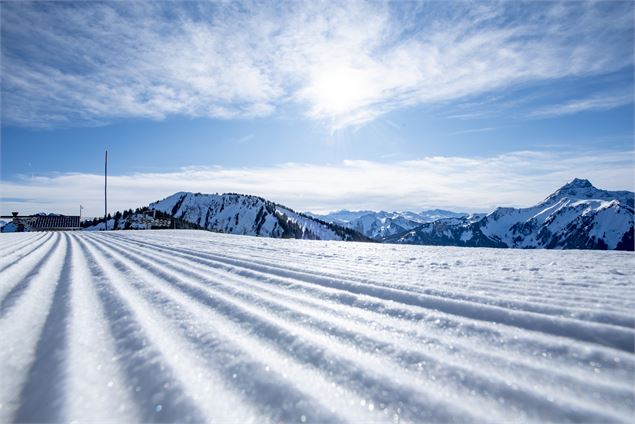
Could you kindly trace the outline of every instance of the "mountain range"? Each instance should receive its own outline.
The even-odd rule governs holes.
[[[381,211],[377,212],[368,210],[360,211],[354,211],[342,210],[322,215],[307,213],[310,216],[328,222],[355,230],[374,240],[379,240],[392,235],[399,234],[417,227],[424,223],[432,222],[440,219],[464,217],[468,215],[460,212],[455,212],[439,209],[427,210],[420,212],[405,211],[401,212],[394,211],[392,212]]]
[[[588,180],[576,178],[553,193],[537,205],[526,208],[500,207],[485,216],[476,216],[443,219],[423,224],[413,229],[382,238],[381,242],[410,244],[485,247],[522,248],[593,249],[634,250],[633,239],[634,193],[627,191],[609,191],[596,188]]]
[[[108,223],[108,229],[191,228],[234,234],[280,238],[353,241],[376,241],[386,243],[501,248],[591,249],[620,250],[634,250],[634,193],[629,191],[609,191],[596,188],[588,180],[575,178],[534,206],[523,208],[500,207],[488,214],[468,214],[437,209],[418,212],[353,211],[343,210],[323,215],[297,212],[285,206],[257,196],[232,193],[214,194],[179,192],[139,209],[116,214]],[[103,220],[96,219],[82,224],[85,230],[101,230],[105,226]],[[2,231],[10,231],[10,225],[4,225]]]

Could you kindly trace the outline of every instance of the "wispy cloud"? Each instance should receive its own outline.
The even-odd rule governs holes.
[[[596,96],[579,99],[571,100],[560,104],[550,105],[534,111],[530,113],[530,117],[538,118],[542,118],[566,115],[587,111],[602,110],[607,110],[633,103],[633,93],[623,93],[623,94],[603,96]]]
[[[481,128],[475,128],[458,131],[452,133],[449,135],[455,135],[470,134],[475,133],[490,132],[496,130],[496,128],[492,127],[485,127]]]
[[[546,153],[523,151],[496,156],[475,158],[436,156],[417,160],[386,163],[352,160],[332,165],[317,165],[292,163],[270,167],[237,168],[219,167],[194,167],[166,173],[140,173],[128,175],[116,175],[109,178],[109,204],[112,211],[138,207],[160,199],[177,191],[213,192],[238,192],[260,195],[299,210],[324,211],[342,208],[355,209],[419,209],[435,207],[472,211],[488,211],[497,206],[528,206],[541,200],[548,194],[575,177],[588,178],[599,187],[610,189],[633,189],[633,151],[619,152],[576,152]],[[86,215],[100,215],[103,202],[103,175],[67,173],[32,177],[0,182],[0,190],[2,214],[15,210],[25,213],[48,211],[75,213],[79,204],[85,206]]]
[[[350,2],[227,3],[49,2],[38,3],[2,2],[2,124],[34,126],[97,124],[124,117],[159,119],[172,115],[226,118],[267,116],[287,107],[299,108],[306,117],[323,122],[333,129],[362,124],[395,109],[424,103],[435,104],[511,86],[560,78],[605,74],[633,64],[632,33],[632,3],[543,2],[460,3]],[[598,108],[592,104],[579,104],[573,108]]]
[[[251,133],[252,134],[248,134],[237,139],[236,142],[238,144],[243,144],[255,138],[255,134]]]

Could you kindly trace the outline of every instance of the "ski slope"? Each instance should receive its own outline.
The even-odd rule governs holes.
[[[538,421],[631,422],[635,412],[634,293],[635,256],[628,252],[519,250],[410,246],[260,238],[181,230],[163,231],[20,233],[0,235],[0,421],[219,422],[483,422]]]

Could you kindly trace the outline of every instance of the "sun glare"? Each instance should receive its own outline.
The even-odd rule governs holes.
[[[306,93],[315,103],[315,109],[318,113],[330,115],[345,113],[353,110],[368,101],[371,90],[367,72],[349,67],[331,67],[324,70],[316,75]]]

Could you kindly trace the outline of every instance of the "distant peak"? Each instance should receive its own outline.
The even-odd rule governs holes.
[[[557,200],[564,198],[577,199],[582,199],[599,198],[597,199],[615,198],[613,192],[607,192],[603,190],[600,190],[593,186],[588,179],[575,178],[563,186],[546,198],[542,203]]]
[[[562,187],[562,189],[573,188],[593,188],[593,186],[590,181],[586,179],[574,178],[574,179]]]

